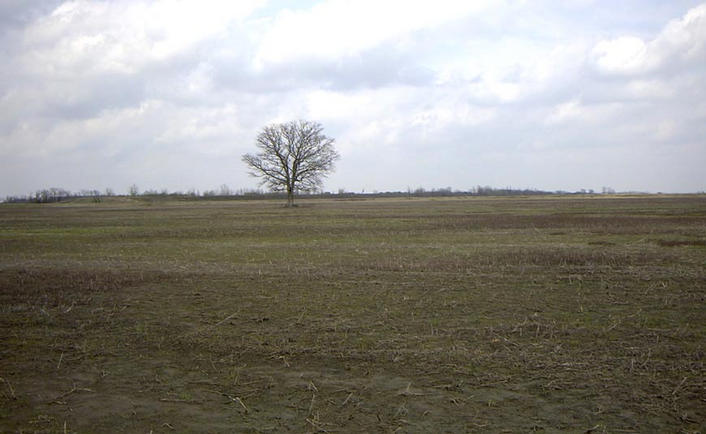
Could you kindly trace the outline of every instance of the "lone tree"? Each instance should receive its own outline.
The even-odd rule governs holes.
[[[334,169],[334,163],[340,156],[333,147],[334,139],[323,134],[323,127],[319,123],[299,120],[280,124],[274,124],[264,127],[257,137],[256,144],[260,151],[256,154],[246,154],[241,158],[251,170],[250,175],[262,178],[261,185],[265,185],[274,191],[287,191],[287,206],[294,206],[294,194],[299,191],[312,191],[321,186],[323,178]]]

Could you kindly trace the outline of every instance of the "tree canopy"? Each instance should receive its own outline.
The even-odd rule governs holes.
[[[274,124],[264,127],[256,139],[256,145],[259,150],[256,154],[246,154],[241,158],[250,169],[250,175],[261,178],[261,183],[274,191],[287,191],[287,205],[292,206],[294,202],[294,194],[300,191],[314,191],[321,187],[323,178],[334,169],[334,163],[340,156],[333,146],[334,139],[325,135],[321,123],[300,120],[278,124]]]

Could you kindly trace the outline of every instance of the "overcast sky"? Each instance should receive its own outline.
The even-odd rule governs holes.
[[[477,185],[554,190],[600,189],[605,186],[621,191],[686,192],[706,191],[706,3],[685,0],[565,1],[330,0],[318,1],[48,1],[0,0],[0,198],[55,186],[71,190],[111,188],[123,194],[133,182],[141,189],[212,190],[225,183],[234,189],[257,187],[241,160],[242,153],[255,151],[254,138],[265,124],[301,119],[321,122],[342,156],[325,185],[326,191],[381,191],[448,187],[464,190]]]

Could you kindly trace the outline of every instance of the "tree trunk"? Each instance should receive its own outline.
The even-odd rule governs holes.
[[[287,207],[293,207],[294,205],[294,195],[293,190],[289,189],[287,191]]]

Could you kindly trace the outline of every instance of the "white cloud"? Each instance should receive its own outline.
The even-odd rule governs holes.
[[[668,60],[674,58],[684,61],[691,61],[704,62],[706,59],[706,4],[703,4],[688,11],[683,18],[670,21],[661,33],[651,44],[656,54],[663,62]]]
[[[682,3],[641,1],[611,11],[609,20],[584,0],[564,3],[505,0],[501,2],[325,0],[282,10],[280,2],[114,1],[77,1],[29,6],[26,1],[0,6],[8,29],[0,33],[0,49],[5,56],[0,71],[0,195],[16,194],[54,185],[74,189],[111,186],[119,190],[135,182],[143,188],[213,188],[225,182],[235,188],[254,186],[238,156],[251,150],[257,131],[268,123],[303,118],[322,122],[343,156],[327,187],[377,190],[486,184],[546,188],[599,188],[606,183],[617,189],[704,190],[695,162],[706,161],[706,93],[705,4],[686,9]],[[653,168],[663,158],[659,180],[629,157],[632,152]]]
[[[24,44],[27,52],[23,57],[23,64],[27,70],[38,75],[47,74],[66,77],[76,73],[83,75],[111,72],[132,74],[140,70],[150,63],[161,62],[182,54],[206,39],[224,35],[229,26],[242,20],[263,4],[260,0],[231,2],[163,0],[145,3],[134,1],[115,2],[78,0],[64,3],[58,7],[49,15],[40,19],[27,28],[24,35]]]
[[[661,79],[653,78],[651,79],[642,79],[632,80],[626,84],[626,90],[629,95],[639,100],[662,100],[670,98],[674,96],[676,91],[669,83]]]
[[[691,62],[706,63],[706,3],[688,11],[681,19],[671,20],[655,38],[647,42],[640,38],[633,36],[622,36],[612,39],[599,41],[594,48],[593,53],[596,66],[602,72],[610,74],[644,74],[659,68],[669,68]]]
[[[647,45],[640,38],[629,36],[625,36],[614,39],[599,42],[594,49],[593,53],[596,57],[596,64],[601,71],[609,73],[629,73],[642,72],[654,66],[656,60],[648,58]]]
[[[571,120],[579,119],[582,117],[583,111],[579,100],[572,100],[567,102],[556,105],[551,113],[545,121],[548,124],[556,124]]]
[[[279,63],[300,59],[316,58],[331,59],[353,56],[378,45],[391,40],[404,45],[404,38],[411,32],[438,26],[446,22],[459,19],[468,14],[481,11],[486,7],[486,1],[439,0],[432,3],[424,0],[391,0],[382,2],[373,0],[348,1],[344,0],[331,0],[319,3],[309,10],[298,11],[284,10],[275,17],[270,28],[264,36],[255,60],[257,66],[262,67],[272,63]]]

